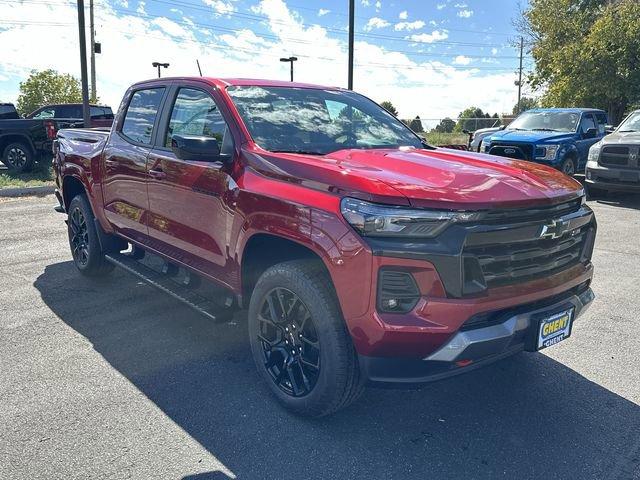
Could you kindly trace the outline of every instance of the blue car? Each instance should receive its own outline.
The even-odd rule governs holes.
[[[584,172],[590,147],[606,135],[607,115],[603,110],[580,108],[553,108],[551,109],[533,109],[522,113],[506,128],[484,139],[481,148],[481,152],[507,157],[532,161],[552,166],[571,176],[578,172]]]

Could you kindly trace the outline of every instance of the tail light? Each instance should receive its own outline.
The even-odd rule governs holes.
[[[47,136],[48,139],[51,140],[55,139],[57,134],[56,127],[55,123],[52,121],[45,121],[44,124]]]

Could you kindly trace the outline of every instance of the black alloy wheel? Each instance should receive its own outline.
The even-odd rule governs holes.
[[[11,172],[18,173],[29,172],[32,169],[34,157],[30,149],[22,143],[18,142],[14,142],[6,146],[6,147],[2,153],[2,161]]]
[[[308,308],[295,293],[285,288],[273,288],[265,297],[258,314],[259,327],[258,338],[262,345],[264,366],[272,380],[280,390],[292,397],[304,397],[312,391],[318,380],[320,373],[320,343],[313,319]]]
[[[72,256],[79,266],[84,267],[89,263],[89,237],[87,225],[87,221],[80,207],[77,206],[70,212],[68,221],[71,235],[70,241],[72,249]]]

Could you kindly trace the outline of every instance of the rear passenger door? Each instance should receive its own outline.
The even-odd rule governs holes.
[[[119,233],[136,242],[146,244],[148,240],[148,230],[147,223],[149,206],[147,190],[147,157],[151,149],[157,130],[158,115],[168,86],[143,87],[129,92],[125,100],[126,107],[106,145],[103,152],[103,165],[102,181],[105,216]]]
[[[148,158],[149,177],[148,184],[150,215],[149,220],[149,233],[152,239],[154,249],[179,262],[218,279],[225,278],[224,271],[226,265],[228,237],[233,217],[233,211],[228,193],[236,186],[231,176],[231,162],[234,156],[234,144],[230,130],[210,87],[194,82],[173,87],[164,112],[162,132]],[[199,161],[183,160],[176,157],[171,148],[172,135],[191,135],[215,138],[223,156],[230,160],[224,163],[212,157],[211,161]]]

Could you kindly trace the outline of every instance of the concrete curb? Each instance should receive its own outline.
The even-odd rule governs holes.
[[[0,197],[10,197],[33,196],[43,196],[53,194],[55,190],[55,186],[36,186],[32,187],[10,188],[0,188]]]

